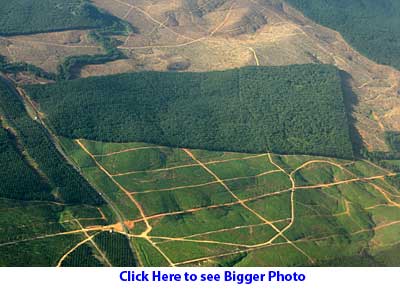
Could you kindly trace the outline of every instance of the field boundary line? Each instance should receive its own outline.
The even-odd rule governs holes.
[[[294,244],[293,245],[292,241],[287,238],[280,229],[279,229],[267,219],[251,208],[236,195],[218,176],[205,165],[200,161],[187,149],[182,149],[192,158],[197,162],[208,172],[219,182],[221,183],[221,184],[243,207],[256,216],[262,221],[264,222],[273,228],[277,233],[273,238],[266,242],[266,244],[272,244],[274,240],[281,236],[290,244],[298,250],[303,254],[313,263],[313,259],[306,253],[301,249]]]
[[[194,188],[201,187],[214,184],[218,184],[221,182],[217,181],[212,181],[204,183],[191,185],[186,185],[169,188],[155,189],[151,190],[139,191],[131,192],[131,194],[144,194],[148,193],[161,192],[177,190],[181,189]],[[280,172],[280,170],[268,170],[270,171],[263,172],[259,174],[251,176],[236,177],[234,178],[221,179],[221,181],[226,182],[248,179],[256,178],[264,176],[275,173]]]
[[[181,168],[194,167],[200,167],[200,165],[196,163],[192,163],[190,164],[186,164],[175,166],[163,168],[144,170],[130,171],[122,173],[113,174],[111,175],[117,177],[122,176],[129,175],[139,173],[158,172],[172,170]],[[223,160],[220,160],[204,162],[202,163],[206,165],[212,164],[229,163],[227,162],[238,161],[247,160],[259,158],[268,155],[266,154],[261,154],[257,155],[254,155],[241,158],[235,158]],[[106,155],[94,155],[92,156],[99,157],[103,157],[107,155],[110,156],[109,154],[104,154]],[[142,149],[154,148],[158,148],[156,147],[143,147]],[[112,153],[109,153],[115,155],[113,154],[125,153],[123,152],[116,152]],[[135,151],[133,150],[127,149],[130,151]],[[166,148],[164,147],[159,147],[162,148]]]
[[[95,234],[94,234],[88,237],[77,244],[63,255],[59,260],[56,267],[62,267],[62,264],[65,259],[72,253],[82,245],[93,239],[96,236],[102,232],[100,232]]]
[[[188,209],[180,211],[164,213],[156,214],[147,216],[147,219],[154,219],[161,218],[166,216],[170,216],[183,214],[196,212],[197,211],[210,209],[223,207],[227,207],[237,205],[241,203],[238,201],[233,201],[227,203],[217,204],[201,207]],[[243,202],[247,202],[256,200],[264,198],[270,196],[278,195],[283,193],[290,192],[290,188],[285,190],[263,194],[261,195],[248,198],[242,200]],[[135,222],[140,222],[144,220],[140,218],[141,219],[132,220]]]
[[[96,159],[91,153],[83,144],[80,140],[76,140],[77,143],[82,149],[87,154],[91,157],[99,169],[105,173],[118,188],[124,192],[137,208],[139,210],[140,214],[141,215],[146,226],[146,230],[139,236],[145,239],[165,258],[170,265],[170,266],[174,267],[175,266],[165,253],[156,245],[154,243],[148,236],[148,234],[152,231],[152,227],[148,221],[143,209],[139,202],[134,199],[131,193],[127,191],[124,187],[115,180],[111,175]]]
[[[169,147],[161,146],[146,146],[144,147],[140,147],[130,148],[118,151],[102,154],[93,154],[94,157],[107,157],[124,153],[136,151],[150,149],[164,149]]]
[[[84,234],[87,238],[89,242],[93,245],[100,255],[105,262],[109,267],[113,267],[113,266],[106,256],[92,238],[91,239],[87,232],[83,232]],[[76,222],[82,230],[84,229],[81,223],[77,220],[76,221]]]

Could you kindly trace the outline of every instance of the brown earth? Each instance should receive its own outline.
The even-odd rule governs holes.
[[[0,37],[0,55],[6,56],[7,60],[11,62],[24,62],[33,64],[50,72],[56,72],[58,65],[68,56],[88,54],[102,54],[102,48],[88,39],[87,35],[88,31],[75,31],[56,32],[22,36],[6,37]]]

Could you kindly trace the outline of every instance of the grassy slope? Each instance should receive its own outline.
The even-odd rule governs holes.
[[[148,220],[153,228],[150,234],[160,250],[176,263],[184,265],[275,266],[301,266],[310,265],[308,258],[280,238],[276,239],[272,245],[262,245],[277,234],[271,226],[263,224],[255,215],[238,204],[229,205],[236,200],[219,184],[191,187],[160,192],[139,193],[133,196],[141,205],[146,215],[170,213],[165,216],[154,217]],[[399,194],[396,186],[383,180],[374,180],[370,183],[362,181],[323,188],[311,188],[297,189],[294,196],[295,220],[285,235],[315,260],[317,265],[346,266],[399,265],[396,253],[400,224],[400,209],[388,202],[384,195],[371,185],[376,185],[391,193],[390,198],[395,201]],[[76,229],[76,218],[85,227],[116,223],[103,206],[108,220],[103,220],[97,208],[90,206],[72,206],[43,202],[17,201],[0,199],[0,227],[5,233],[0,241],[0,265],[55,265],[63,255],[86,236],[80,234],[29,240],[29,239]],[[196,157],[225,181],[226,185],[241,198],[252,198],[245,204],[274,223],[281,231],[289,225],[291,215],[290,190],[289,178],[282,172],[272,172],[256,178],[252,177],[276,168],[266,156],[193,150]],[[321,163],[313,163],[296,172],[297,186],[312,186],[350,179],[355,176],[368,177],[384,175],[385,171],[363,161],[351,162],[343,160],[305,156],[285,156],[273,155],[273,161],[289,173],[309,161],[319,159]],[[121,193],[115,192],[115,186],[106,175],[91,176],[97,169],[92,159],[74,141],[64,139],[63,144],[70,156],[96,188],[101,188],[112,200],[125,219],[141,219],[136,206]],[[155,170],[170,172],[169,166],[187,166],[187,156],[178,153],[178,149],[156,148],[150,144],[115,144],[84,141],[85,146],[97,154],[112,153],[116,156],[127,153],[116,153],[122,150],[149,147],[151,154],[146,172],[150,173]],[[94,240],[110,262],[114,265],[135,265],[136,261],[126,237],[106,231],[95,236]],[[106,265],[90,242],[77,248],[61,265],[65,266],[99,266]],[[130,241],[139,254],[138,258],[145,266],[169,265],[159,251],[143,238],[135,237]],[[171,179],[168,173],[147,181],[150,185],[181,186],[183,181]],[[121,169],[135,169],[139,161],[142,170],[147,164],[136,154],[127,156]],[[138,220],[130,233],[139,234],[146,229]],[[188,237],[189,241],[167,241],[165,237]],[[178,211],[213,206],[189,213],[173,214]],[[118,166],[105,162],[105,169],[113,168],[117,174]],[[165,163],[166,152],[175,161],[171,164]],[[129,179],[123,186],[135,186]],[[265,183],[260,179],[272,177]],[[280,194],[268,194],[282,190]],[[193,177],[188,171],[188,180]],[[335,166],[322,162],[333,162]],[[257,246],[249,249],[246,245]],[[187,263],[191,259],[201,259]]]
[[[178,154],[177,149],[157,148],[150,144],[137,143],[123,144],[82,141],[95,154],[111,154],[118,161],[117,155],[126,156],[121,170],[135,169],[139,163],[142,170],[146,163],[137,155],[117,152],[146,146],[151,156],[146,173],[150,174],[156,170],[166,173],[146,180],[134,176],[119,183],[124,187],[130,187],[135,190],[142,180],[156,191],[134,194],[135,198],[142,206],[146,215],[169,213],[165,216],[152,217],[149,221],[153,228],[151,232],[152,239],[172,261],[179,263],[194,259],[201,259],[186,265],[290,266],[311,265],[305,256],[278,238],[272,246],[259,246],[248,251],[242,245],[260,245],[277,233],[269,226],[265,225],[255,216],[239,205],[228,205],[236,200],[219,184],[207,185],[191,188],[174,189],[159,192],[160,189],[188,185],[177,179],[171,179],[174,171],[165,166],[165,151],[176,158],[170,166],[184,166],[188,164],[185,156]],[[284,156],[274,155],[274,161],[288,172],[292,172],[306,162],[318,159],[321,163],[313,163],[300,170],[294,175],[299,186],[311,186],[311,188],[297,189],[295,193],[295,222],[286,233],[288,237],[315,259],[317,265],[345,266],[350,265],[396,265],[393,255],[398,232],[399,208],[390,205],[384,195],[367,182],[359,181],[322,188],[312,188],[312,186],[360,177],[370,177],[383,175],[388,173],[364,161],[351,162],[343,160],[305,156]],[[272,173],[256,178],[252,177],[273,167],[268,158],[247,154],[226,153],[194,150],[195,156],[222,179],[228,178],[224,183],[240,198],[253,198],[245,204],[270,220],[280,229],[288,227],[291,215],[290,190],[278,194],[267,194],[291,188],[290,180],[282,173]],[[164,260],[150,244],[139,238],[134,238],[134,244],[141,249],[140,257],[146,265],[166,265]],[[70,142],[69,153],[78,165],[88,168],[96,166],[87,161],[81,148],[75,142]],[[371,182],[397,195],[397,190],[381,180]],[[127,206],[125,212],[136,211],[135,206],[129,202],[117,203],[117,207]],[[104,166],[118,174],[118,163],[106,162]],[[186,237],[192,241],[167,241],[164,237]],[[202,210],[189,213],[171,214],[179,211],[203,207]],[[192,240],[201,240],[239,244],[197,243]],[[132,230],[139,235],[143,230],[139,221]],[[93,182],[97,185],[104,183],[108,177],[104,176]],[[186,176],[191,180],[196,176],[190,174],[190,166]],[[201,260],[202,258],[215,255],[220,257]],[[266,183],[260,179],[272,176]],[[326,160],[338,165],[325,164]],[[390,196],[391,200],[396,200],[396,196]],[[104,157],[98,156],[98,161]]]
[[[76,225],[73,219],[90,218],[100,218],[99,213],[91,208],[80,208],[47,202],[21,201],[0,198],[0,226],[2,233],[0,240],[0,266],[55,266],[62,255],[84,238],[82,234],[74,234],[62,236],[51,236],[58,233],[65,232],[76,229]],[[101,220],[90,220],[92,225],[98,224]]]

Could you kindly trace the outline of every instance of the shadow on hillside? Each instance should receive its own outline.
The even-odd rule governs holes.
[[[354,109],[358,103],[358,99],[357,95],[353,91],[351,85],[352,76],[345,71],[340,70],[340,74],[342,81],[342,88],[344,95],[344,100],[345,108],[348,120],[349,127],[352,144],[353,148],[354,156],[356,158],[362,158],[361,153],[363,148],[363,144],[362,139],[358,131],[355,126],[355,119],[353,115]]]

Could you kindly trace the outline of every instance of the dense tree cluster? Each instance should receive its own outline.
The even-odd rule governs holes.
[[[38,85],[25,87],[34,100],[40,103],[40,108],[45,112],[52,127],[61,135],[73,138],[86,138],[95,140],[119,142],[139,141],[172,146],[224,151],[259,152],[273,151],[278,153],[311,154],[349,158],[353,157],[348,125],[344,107],[339,73],[333,66],[323,65],[295,65],[284,67],[251,67],[219,72],[197,73],[157,72],[144,72],[83,79],[46,85]]]
[[[70,254],[68,256],[62,263],[62,267],[102,267],[103,265],[100,261],[95,255],[95,252],[92,247],[91,247],[87,244],[83,244]]]
[[[137,266],[134,255],[133,254],[131,248],[129,244],[129,240],[126,236],[116,233],[103,232],[95,237],[94,239],[96,243],[107,256],[109,259],[111,264],[116,267]]]
[[[390,132],[386,132],[386,141],[392,151],[396,152],[400,152],[400,134],[399,132],[395,132],[389,131]]]
[[[321,0],[288,0],[286,1],[300,10],[307,16],[319,23],[338,31],[358,50],[370,58],[380,63],[390,65],[400,69],[400,1],[396,0],[337,0],[333,1]]]
[[[389,176],[385,177],[385,181],[386,181],[390,184],[394,186],[396,188],[400,188],[400,178],[397,174],[396,176]]]
[[[0,124],[0,159],[1,163],[0,170],[0,196],[12,199],[27,200],[52,200],[54,199],[51,193],[51,188],[44,178],[40,176],[36,170],[26,161],[26,159],[18,149],[12,135],[6,130],[1,127],[1,121]]]
[[[50,181],[51,185],[57,188],[61,199],[66,202],[71,203],[80,203],[99,204],[103,202],[102,198],[98,194],[78,172],[70,165],[66,161],[58,151],[41,125],[30,118],[27,113],[22,102],[14,92],[13,92],[5,81],[0,80],[0,111],[11,125],[16,131],[18,139],[24,148],[39,166],[40,170],[45,174]]]
[[[67,1],[61,0],[42,0],[38,1],[26,0],[0,0],[0,35],[14,35],[67,30],[106,27],[115,25],[117,21],[115,17],[99,11],[96,7],[92,5],[86,0],[71,0]]]

